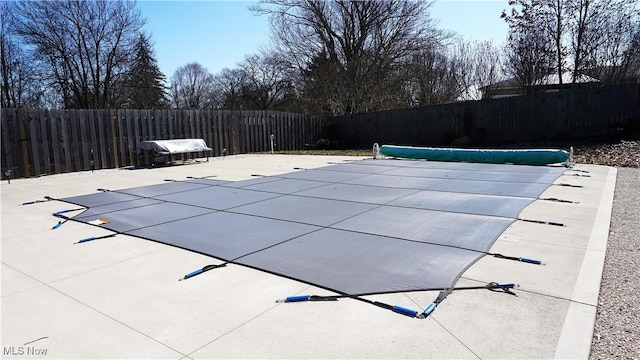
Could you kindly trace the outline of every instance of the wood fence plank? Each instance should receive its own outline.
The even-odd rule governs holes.
[[[60,110],[50,110],[50,126],[51,144],[51,148],[53,155],[53,163],[54,167],[53,169],[56,174],[63,172],[62,164],[63,150],[61,145],[59,141],[60,140],[59,129],[58,131],[60,120]]]
[[[299,150],[303,149],[302,141],[301,141],[304,137],[305,123],[302,114],[295,114],[296,123],[295,125],[296,129],[295,142],[295,150]]]
[[[154,126],[154,139],[164,139],[162,132],[162,115],[160,111],[159,110],[155,110],[154,112],[153,110],[154,116],[153,115]]]
[[[278,112],[277,118],[278,132],[277,140],[279,150],[283,151],[287,150],[286,145],[287,140],[286,137],[286,124],[285,113],[283,112]]]
[[[24,170],[24,176],[27,178],[31,177],[31,169],[29,159],[28,139],[26,130],[24,129],[28,126],[27,121],[27,109],[18,109],[19,135],[19,139],[21,143],[22,156],[21,161],[21,165]]]
[[[107,129],[108,133],[108,138],[110,141],[110,151],[112,158],[112,166],[116,168],[120,168],[120,161],[118,149],[117,132],[117,110],[109,110],[108,113],[107,123],[108,125]]]
[[[60,113],[61,115],[61,123],[62,147],[64,151],[64,172],[72,172],[73,170],[72,156],[73,150],[71,143],[70,120],[70,110],[65,110]]]
[[[249,145],[250,139],[250,134],[249,130],[250,124],[250,119],[248,115],[249,111],[242,110],[242,115],[240,123],[241,125],[240,130],[241,128],[240,137],[242,145],[241,148],[241,153],[248,153],[249,151],[250,143]]]
[[[217,110],[209,110],[208,117],[208,126],[207,128],[209,132],[208,144],[211,149],[212,147],[212,154],[214,157],[219,156],[219,146],[217,132]]]
[[[135,149],[134,150],[133,166],[139,166],[141,165],[138,160],[138,152],[137,148],[138,144],[142,141],[141,136],[141,125],[140,120],[141,114],[141,110],[137,109],[133,113],[133,137]]]
[[[167,140],[168,139],[172,139],[176,136],[174,135],[175,117],[175,110],[162,110],[163,114],[163,117],[165,117],[167,122],[168,128]]]
[[[258,144],[259,135],[258,131],[259,117],[259,110],[250,110],[248,119],[249,123],[249,135],[250,143],[247,148],[248,153],[259,152],[260,148]]]
[[[0,174],[3,179],[6,175],[5,170],[11,170],[11,178],[22,175],[17,173],[18,169],[16,165],[17,163],[14,156],[17,152],[17,144],[9,139],[17,139],[17,137],[11,135],[11,127],[8,125],[15,123],[13,114],[12,116],[13,109],[2,108],[0,118],[0,127],[2,135],[2,169],[2,174]]]
[[[287,142],[287,150],[294,150],[293,137],[293,114],[287,112],[286,116],[287,122],[287,126],[286,130],[287,130],[286,136]]]
[[[270,151],[270,133],[268,125],[269,125],[269,115],[270,111],[266,110],[262,110],[264,111],[261,111],[261,138],[265,140],[260,142],[263,144],[262,147],[261,151],[265,152],[266,151]]]
[[[107,133],[106,129],[108,116],[108,111],[101,111],[96,113],[96,123],[98,138],[98,144],[100,163],[100,168],[104,169],[111,168],[111,164],[109,154],[109,140],[107,137]]]
[[[217,155],[220,156],[226,155],[226,153],[223,153],[223,149],[226,149],[225,130],[225,125],[223,120],[224,116],[224,111],[216,111],[216,134],[218,138],[217,147],[216,151],[218,151]]]
[[[184,110],[180,109],[176,109],[174,113],[175,114],[174,123],[174,138],[179,139],[179,138],[183,138],[183,127],[182,122]]]
[[[213,110],[209,109],[205,110],[205,115],[203,123],[203,137],[206,143],[209,147],[213,149],[215,148],[214,139],[212,135],[212,114]]]
[[[239,139],[238,126],[239,119],[241,119],[241,111],[236,112],[230,112],[230,127],[231,145],[232,149],[231,150],[233,155],[239,154],[239,149],[240,143]]]
[[[248,153],[256,152],[260,151],[257,145],[257,120],[258,110],[249,110],[248,113],[248,136],[249,142],[247,148]]]
[[[222,120],[222,128],[223,138],[224,142],[223,155],[229,155],[233,154],[232,143],[231,122],[230,115],[230,111],[223,110],[222,117],[221,122]]]
[[[96,109],[88,110],[87,118],[87,122],[90,142],[89,145],[89,166],[92,171],[100,168],[98,140],[96,121]]]
[[[139,128],[139,141],[146,141],[151,140],[149,137],[147,128],[148,124],[148,110],[146,109],[140,109],[139,114]]]
[[[134,125],[134,118],[136,117],[137,111],[132,109],[127,109],[125,121],[126,135],[127,159],[126,166],[132,166],[136,165],[136,143]]]
[[[272,131],[274,134],[274,150],[279,151],[283,149],[282,146],[283,142],[282,133],[281,116],[281,112],[277,111],[273,113],[272,118]]]
[[[296,113],[292,114],[292,136],[293,150],[297,150],[299,149],[298,145],[299,141],[300,115]]]
[[[289,149],[288,128],[288,114],[283,112],[282,114],[281,112],[281,119],[282,133],[280,142],[282,151],[283,150],[291,150]]]
[[[190,112],[189,110],[188,125],[187,129],[188,133],[185,137],[186,138],[197,138],[196,133],[197,115],[198,111],[196,110],[191,110]]]
[[[237,150],[236,145],[237,143],[236,138],[237,134],[235,128],[235,122],[236,120],[234,114],[236,114],[232,111],[231,111],[227,113],[229,143],[227,148],[228,150],[228,154],[233,155],[237,154]]]
[[[289,145],[289,118],[288,113],[287,113],[282,112],[281,115],[282,133],[281,140],[282,150],[290,150]]]
[[[180,134],[179,138],[181,139],[188,138],[189,136],[189,110],[181,110],[180,113],[180,119],[179,117],[180,125]]]
[[[205,135],[204,137],[202,132],[203,126],[204,120],[205,122],[206,112],[208,110],[198,110],[200,111],[196,111],[195,128],[194,138],[199,139],[205,139]]]
[[[29,130],[29,142],[31,146],[32,169],[35,176],[38,177],[42,175],[40,158],[38,129],[39,121],[37,118],[37,109],[28,109],[27,112],[27,118]]]
[[[79,110],[74,109],[69,112],[69,117],[68,126],[70,130],[70,137],[69,142],[72,154],[71,158],[72,160],[72,167],[71,171],[82,171],[82,163],[81,142],[79,134]]]
[[[263,135],[263,131],[262,127],[263,121],[263,114],[264,110],[253,111],[255,115],[254,120],[254,146],[252,151],[257,152],[262,152],[266,150],[262,147],[267,143],[267,139]]]
[[[159,110],[160,115],[165,125],[164,126],[163,139],[171,139],[172,129],[172,111],[168,109],[163,109]]]
[[[247,135],[248,135],[246,131],[248,126],[247,122],[247,118],[246,113],[248,112],[240,109],[240,116],[236,123],[237,127],[239,144],[238,143],[239,153],[247,153]]]
[[[49,135],[50,135],[49,128],[50,120],[49,111],[44,109],[38,109],[38,117],[40,122],[39,126],[40,126],[39,136],[41,137],[41,142],[43,158],[43,170],[44,174],[53,174],[53,169],[51,166],[51,159]]]
[[[161,140],[161,139],[157,137],[156,130],[156,124],[160,119],[157,118],[156,110],[152,110],[150,108],[147,112],[147,139],[150,140]]]
[[[252,132],[253,128],[253,111],[247,110],[244,113],[244,119],[245,127],[244,125],[245,137],[245,153],[249,153],[253,151],[252,144],[253,146],[253,136]]]
[[[119,160],[120,162],[118,167],[122,167],[127,165],[127,160],[126,133],[126,128],[125,124],[126,120],[126,113],[124,109],[118,109],[117,112],[117,122],[116,124],[117,128],[115,133],[117,134],[118,144],[117,152],[119,156]]]
[[[90,154],[89,139],[87,127],[88,117],[89,110],[81,109],[83,110],[79,110],[80,139],[81,143],[82,155],[82,170],[88,170],[91,168],[90,163]]]

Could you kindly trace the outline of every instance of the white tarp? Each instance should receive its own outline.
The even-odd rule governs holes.
[[[157,154],[161,155],[165,155],[185,153],[194,152],[211,151],[212,149],[208,147],[203,139],[175,139],[171,140],[164,140],[144,141],[138,144],[138,149],[146,151],[153,151]]]

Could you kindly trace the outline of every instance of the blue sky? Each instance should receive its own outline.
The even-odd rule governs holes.
[[[153,1],[141,0],[137,2],[143,18],[147,20],[145,30],[150,34],[159,68],[169,79],[177,68],[191,62],[197,62],[207,68],[210,73],[217,74],[224,68],[235,68],[239,62],[243,61],[245,56],[257,53],[261,47],[266,47],[269,43],[269,22],[267,16],[257,16],[247,9],[254,1]],[[468,39],[483,40],[492,40],[496,43],[504,42],[507,32],[507,26],[500,16],[502,10],[508,8],[508,0],[439,0],[431,8],[431,16],[439,22],[438,27],[456,32]]]

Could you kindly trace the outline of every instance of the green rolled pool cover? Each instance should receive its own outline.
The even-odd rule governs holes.
[[[380,153],[386,156],[402,158],[421,159],[436,161],[452,161],[476,163],[492,163],[496,164],[509,163],[523,165],[542,165],[566,162],[569,158],[569,153],[563,150],[553,149],[472,149],[449,148],[416,147],[406,146],[382,145],[380,148]]]

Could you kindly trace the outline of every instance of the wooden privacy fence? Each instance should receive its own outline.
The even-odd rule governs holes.
[[[138,165],[137,144],[142,141],[163,139],[202,138],[213,151],[214,156],[270,151],[271,135],[274,135],[275,150],[301,150],[305,143],[314,143],[323,136],[325,118],[276,111],[176,110],[119,110],[101,109],[83,110],[1,109],[1,127],[2,177],[6,178],[6,170],[12,170],[12,177],[27,177],[58,173],[122,167]]]
[[[490,100],[472,101],[401,110],[340,116],[330,119],[327,127],[336,133],[335,138],[343,147],[358,148],[370,148],[373,143],[422,146],[436,146],[449,145],[456,138],[468,136],[471,145],[478,145],[553,140],[572,140],[607,136],[615,128],[640,131],[640,84],[623,85],[570,90]]]
[[[5,170],[12,170],[12,177],[26,177],[93,169],[113,168],[138,165],[137,145],[140,141],[164,139],[203,138],[212,149],[214,156],[232,154],[270,151],[270,134],[274,134],[275,150],[298,150],[321,139],[327,139],[343,148],[371,148],[372,143],[423,146],[449,145],[457,137],[468,136],[472,146],[547,140],[569,140],[608,136],[613,129],[625,128],[640,133],[640,84],[624,85],[578,89],[491,100],[472,101],[393,111],[350,115],[328,118],[273,111],[176,110],[75,110],[1,109],[1,129],[2,177],[6,176]]]

